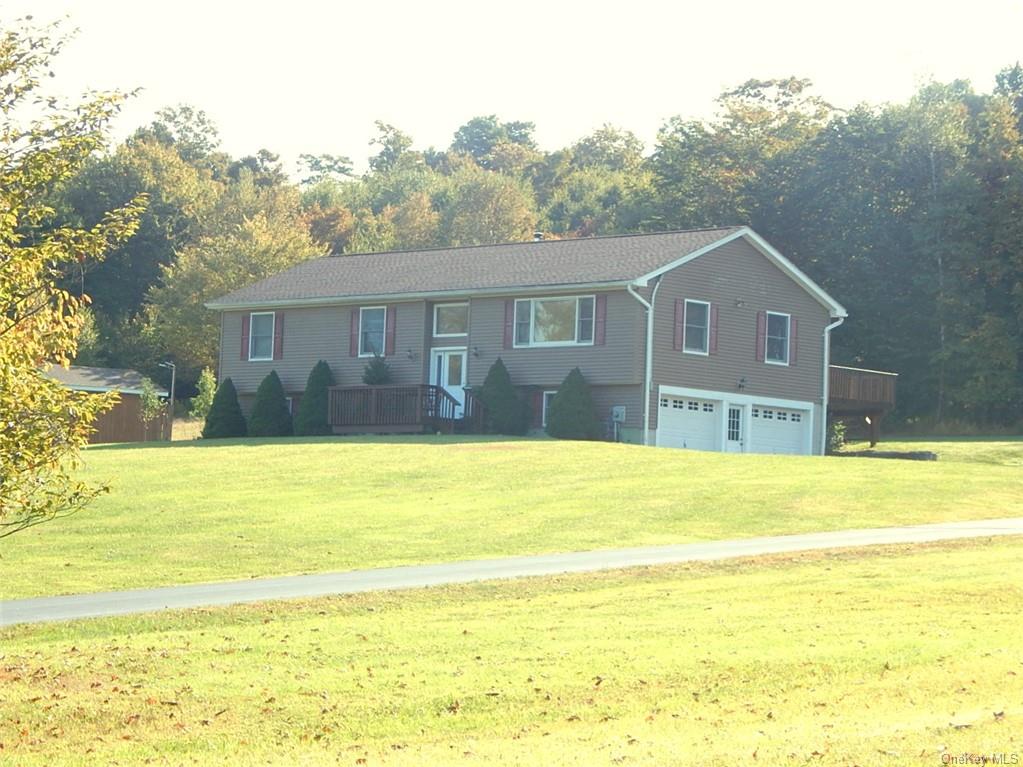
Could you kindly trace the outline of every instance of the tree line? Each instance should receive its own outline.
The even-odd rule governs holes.
[[[221,149],[216,127],[202,111],[184,105],[164,110],[120,145],[93,154],[79,172],[52,192],[53,224],[91,228],[106,212],[147,196],[134,237],[114,244],[104,260],[64,271],[65,287],[93,298],[76,362],[136,368],[159,378],[158,361],[168,356],[176,362],[187,395],[205,367],[215,367],[220,322],[202,303],[309,258],[324,254],[467,245],[529,239],[536,229],[551,237],[573,237],[733,224],[750,224],[847,307],[851,317],[834,336],[834,362],[900,372],[898,417],[927,424],[955,420],[984,426],[1016,423],[1023,408],[1023,72],[1018,64],[1000,71],[990,92],[978,92],[966,81],[924,84],[907,102],[839,109],[818,97],[807,79],[751,80],[720,95],[715,119],[670,118],[649,150],[634,134],[608,124],[564,148],[548,151],[536,145],[533,123],[480,115],[459,126],[447,148],[416,149],[413,138],[393,125],[377,122],[366,173],[356,174],[347,155],[301,155],[302,179],[294,183],[271,151],[235,159]]]

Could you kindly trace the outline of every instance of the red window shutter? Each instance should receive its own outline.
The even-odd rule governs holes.
[[[790,317],[790,323],[789,346],[789,364],[794,366],[797,362],[798,332],[798,320],[794,317]]]
[[[505,301],[505,312],[504,331],[503,348],[508,349],[513,348],[515,316],[515,301],[510,299]]]
[[[684,299],[676,299],[675,304],[674,331],[673,349],[678,351],[682,350],[683,346],[684,316]]]
[[[760,311],[757,313],[756,336],[756,344],[755,357],[758,362],[765,362],[765,356],[766,330],[767,318],[766,311]]]
[[[283,340],[284,318],[284,312],[275,312],[274,323],[273,352],[273,360],[279,360],[283,359]]]
[[[709,326],[709,353],[714,354],[717,352],[718,320],[718,304],[712,304],[710,308]]]
[[[395,352],[396,306],[387,306],[386,311],[385,340],[385,356],[393,356]]]
[[[250,314],[245,314],[242,318],[241,343],[240,356],[241,360],[248,360],[249,356],[250,321]]]
[[[531,398],[532,420],[532,427],[538,429],[543,427],[543,390],[533,390]]]
[[[350,315],[350,342],[349,355],[353,357],[357,357],[359,352],[359,324],[360,318],[358,309],[352,309]]]
[[[606,311],[607,297],[604,293],[596,296],[595,305],[594,336],[594,343],[601,346],[605,345],[606,323]]]

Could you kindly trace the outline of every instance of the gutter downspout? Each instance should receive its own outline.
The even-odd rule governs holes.
[[[828,412],[830,380],[830,334],[832,330],[843,324],[845,317],[838,317],[835,321],[825,327],[823,333],[824,352],[823,357],[822,415],[821,422],[821,455],[826,454],[827,448],[828,426]]]
[[[643,445],[650,446],[650,406],[652,379],[652,351],[654,320],[654,304],[661,281],[658,277],[651,294],[649,303],[635,291],[632,284],[627,285],[627,290],[645,309],[647,313],[647,325],[645,355],[644,406],[643,427]]]

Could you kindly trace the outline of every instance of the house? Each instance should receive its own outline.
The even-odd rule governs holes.
[[[135,442],[158,440],[170,439],[170,424],[166,413],[146,425],[141,418],[142,406],[141,399],[144,376],[135,370],[79,366],[62,367],[54,366],[45,373],[73,390],[94,393],[119,392],[120,399],[110,410],[98,415],[89,443]],[[157,395],[162,398],[168,397],[167,391],[157,390]]]
[[[358,386],[366,361],[377,353],[388,359],[396,385],[440,387],[450,396],[459,415],[467,405],[466,388],[480,387],[493,361],[502,357],[514,382],[533,402],[536,428],[545,424],[547,405],[567,373],[577,365],[591,386],[600,413],[623,441],[715,451],[812,454],[824,452],[830,332],[847,316],[842,306],[748,226],[683,231],[326,257],[312,260],[210,302],[207,307],[221,311],[220,378],[231,377],[247,409],[262,378],[275,369],[289,394],[299,398],[311,367],[322,357],[330,364],[340,387]],[[331,413],[337,431],[345,430],[336,411]]]

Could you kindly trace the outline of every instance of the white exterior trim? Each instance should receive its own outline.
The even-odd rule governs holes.
[[[755,452],[755,430],[751,428],[751,413],[753,404],[786,409],[804,411],[807,423],[806,433],[809,444],[804,445],[803,455],[813,455],[815,402],[793,400],[747,394],[697,389],[667,385],[659,385],[658,390],[658,404],[663,396],[710,400],[721,403],[720,425],[722,429],[719,452],[724,452],[727,433],[727,405],[745,406],[742,425],[744,429],[743,452]],[[660,418],[655,432],[656,446],[661,447]]]
[[[470,319],[470,301],[462,301],[460,302],[439,302],[433,304],[433,322],[431,330],[433,338],[463,338],[468,335]],[[437,323],[438,309],[444,307],[455,307],[462,306],[466,307],[466,331],[458,333],[437,333],[438,324]]]
[[[371,358],[375,356],[379,356],[383,359],[386,355],[387,331],[387,306],[382,305],[378,306],[359,306],[359,326],[357,332],[357,338],[358,342],[357,346],[358,358]],[[363,323],[363,311],[384,310],[384,322],[382,330],[382,347],[380,353],[376,355],[372,353],[364,353],[362,349],[363,333],[362,329]]]
[[[764,345],[763,354],[765,364],[789,367],[792,356],[792,341],[791,334],[792,316],[788,313],[770,310],[765,310],[764,337]],[[786,321],[786,335],[785,360],[773,360],[769,358],[767,353],[769,337],[770,317],[772,315],[779,317],[784,317]]]
[[[749,227],[743,227],[737,231],[669,263],[634,280],[633,284],[640,286],[647,285],[650,279],[657,277],[739,238],[743,238],[770,260],[826,308],[828,309],[832,317],[847,317],[847,312],[843,306],[834,299],[790,261]]]
[[[541,427],[546,430],[547,422],[547,412],[548,408],[547,401],[547,394],[556,395],[558,390],[543,390],[541,397]]]
[[[570,295],[540,296],[515,299],[513,309],[513,320],[512,347],[516,349],[563,347],[594,346],[596,331],[596,294],[585,294],[583,295]],[[537,342],[533,341],[536,301],[555,301],[558,300],[575,300],[574,341],[559,341]],[[591,330],[591,338],[587,341],[578,341],[579,332],[580,300],[590,299],[592,303]],[[529,341],[525,343],[519,343],[517,339],[518,317],[518,308],[521,303],[529,303]]]
[[[692,299],[686,298],[684,301],[684,316],[683,329],[682,350],[683,354],[689,354],[701,356],[709,356],[710,350],[711,310],[711,302],[697,299]],[[686,341],[688,330],[688,303],[704,305],[706,308],[706,325],[704,329],[703,340],[705,349],[703,351],[695,350],[690,350],[686,348]]]
[[[247,361],[251,362],[255,361],[260,362],[273,361],[274,357],[274,341],[276,330],[276,312],[270,311],[265,311],[261,312],[249,312],[249,332]],[[271,316],[272,320],[270,337],[271,341],[271,347],[270,356],[266,357],[257,357],[253,356],[253,326],[252,319],[257,316]]]

